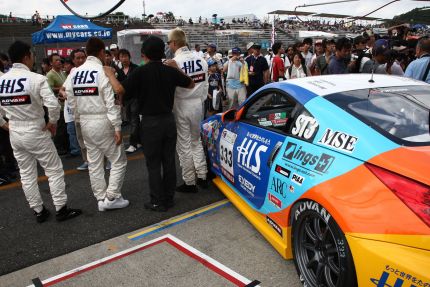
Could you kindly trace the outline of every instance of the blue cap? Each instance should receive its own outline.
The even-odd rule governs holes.
[[[235,48],[232,48],[232,53],[240,54],[241,53],[241,49],[237,47],[233,47]]]
[[[207,60],[208,67],[209,66],[216,65],[217,63],[214,59],[210,58]]]
[[[388,42],[388,40],[384,39],[377,39],[379,40],[375,41],[374,46],[375,49],[379,48],[383,48],[384,49],[389,47]]]
[[[207,46],[215,49],[217,48],[216,44],[212,43],[211,43]]]

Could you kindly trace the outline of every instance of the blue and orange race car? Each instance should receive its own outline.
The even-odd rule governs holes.
[[[202,122],[201,131],[211,169],[216,175],[214,183],[262,234],[284,258],[294,260],[300,279],[305,286],[342,286],[413,287],[430,286],[430,85],[405,78],[377,75],[351,74],[303,78],[266,85],[250,97],[237,109],[213,116]]]

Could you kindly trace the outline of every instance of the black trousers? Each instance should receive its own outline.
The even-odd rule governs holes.
[[[12,176],[16,169],[16,161],[14,157],[12,148],[10,142],[9,137],[9,133],[1,128],[0,129],[0,175],[4,176],[5,175]]]
[[[149,177],[150,195],[151,203],[163,205],[173,202],[176,185],[176,171],[175,158],[177,133],[176,128],[176,122],[172,113],[167,115],[153,116],[143,116],[140,126],[142,147],[146,162]]]
[[[57,128],[56,133],[54,137],[54,143],[59,154],[60,153],[67,153],[68,151],[69,144],[67,131],[67,127],[64,118],[64,114],[62,110],[60,113],[60,117],[57,123]]]
[[[138,103],[136,99],[132,99],[128,104],[127,102],[127,113],[129,117],[129,121],[131,125],[130,144],[131,145],[132,145],[137,148],[137,144],[140,144],[141,142],[139,134],[140,126],[139,107]]]

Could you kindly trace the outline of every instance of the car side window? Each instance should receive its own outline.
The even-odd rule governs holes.
[[[283,132],[287,132],[287,128],[291,119],[293,111],[297,104],[291,97],[284,93],[277,91],[271,91],[260,95],[258,95],[256,100],[250,104],[246,111],[245,115],[242,119],[247,122],[265,128],[278,130]]]

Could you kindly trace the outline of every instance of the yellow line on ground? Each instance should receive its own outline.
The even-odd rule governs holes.
[[[21,181],[17,181],[7,185],[3,186],[0,187],[0,191],[19,187],[22,185]],[[143,153],[142,153],[135,155],[127,157],[128,161],[132,161],[140,159],[143,159],[144,157]],[[77,174],[83,172],[76,169],[72,169],[70,170],[66,170],[64,171],[65,175],[70,175]],[[48,177],[44,175],[45,176],[42,176],[38,177],[37,181],[40,182],[44,182],[48,180]]]
[[[127,237],[128,239],[132,239],[134,238],[153,231],[175,223],[182,220],[189,218],[196,215],[207,211],[218,207],[230,201],[227,199],[225,199],[215,203],[199,209],[195,211],[190,212],[175,218],[167,220],[147,228],[142,231]]]

